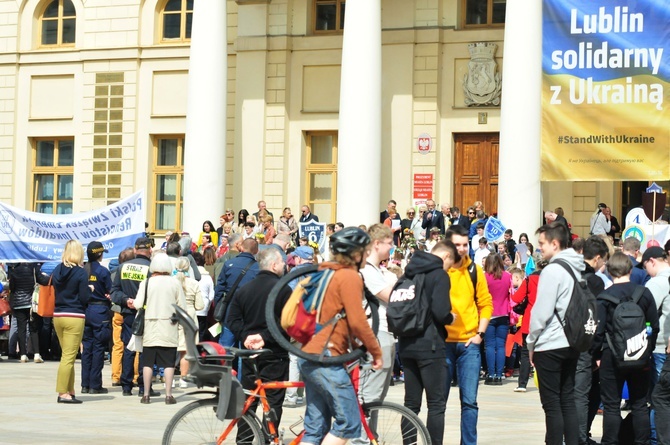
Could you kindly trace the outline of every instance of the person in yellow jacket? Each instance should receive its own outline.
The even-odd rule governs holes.
[[[448,401],[452,378],[456,377],[460,391],[461,411],[461,445],[475,445],[477,441],[477,424],[478,416],[477,395],[481,363],[481,343],[493,312],[492,298],[488,289],[487,282],[481,267],[475,265],[469,257],[468,231],[462,225],[452,225],[446,233],[446,239],[453,242],[461,259],[450,268],[448,272],[451,281],[450,298],[453,312],[456,316],[453,324],[445,326],[448,334],[446,341],[447,370],[446,397]]]

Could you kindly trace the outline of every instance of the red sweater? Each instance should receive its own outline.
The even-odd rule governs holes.
[[[537,291],[540,274],[532,274],[525,279],[524,280],[518,289],[512,296],[512,301],[518,304],[525,298],[527,291],[528,293],[528,304],[524,312],[522,321],[521,330],[521,334],[529,334],[530,314],[537,297]]]

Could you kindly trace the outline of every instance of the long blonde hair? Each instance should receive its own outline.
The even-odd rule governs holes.
[[[84,249],[81,243],[77,240],[69,240],[66,244],[62,256],[62,260],[63,264],[67,267],[74,267],[82,264],[84,257]]]

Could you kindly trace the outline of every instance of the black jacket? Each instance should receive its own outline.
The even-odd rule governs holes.
[[[444,235],[446,224],[445,226],[444,215],[439,211],[434,210],[434,215],[429,220],[428,216],[433,212],[426,211],[424,214],[422,224],[422,228],[426,229],[426,238],[429,239],[429,233],[431,228],[436,227],[440,229],[440,233]]]
[[[30,308],[32,304],[32,299],[36,281],[40,284],[48,284],[48,277],[46,282],[40,280],[39,273],[40,265],[36,263],[17,263],[9,266],[7,275],[9,283],[9,302],[12,309],[23,308]]]
[[[137,255],[134,259],[124,262],[120,267],[114,277],[111,294],[112,302],[118,305],[122,308],[121,313],[125,315],[135,314],[137,310],[128,308],[127,301],[130,298],[134,299],[137,295],[140,284],[149,276],[149,268],[151,261],[148,257],[141,255]]]
[[[405,271],[405,276],[412,278],[421,273],[425,275],[424,293],[431,299],[431,308],[434,324],[421,335],[413,337],[402,337],[398,338],[399,348],[399,353],[403,356],[416,359],[442,358],[446,356],[444,345],[447,335],[445,325],[451,324],[453,317],[451,313],[450,290],[450,280],[448,274],[443,269],[443,262],[439,257],[422,251],[416,251]]]
[[[592,347],[593,355],[595,360],[599,360],[602,355],[602,349],[609,348],[606,338],[606,332],[613,332],[613,315],[616,305],[608,301],[598,299],[598,324]],[[653,351],[659,331],[659,321],[657,309],[655,301],[649,289],[645,289],[638,303],[645,314],[646,321],[649,322],[652,328],[652,334],[649,338],[648,343],[648,352]],[[631,282],[613,284],[607,289],[606,293],[621,300],[628,297],[632,296],[637,285]]]
[[[270,292],[280,278],[271,271],[260,270],[254,279],[238,289],[235,293],[231,302],[225,324],[242,344],[248,335],[260,334],[265,342],[264,348],[270,349],[279,354],[287,355],[286,351],[278,345],[268,330],[265,315],[265,309]],[[290,286],[283,286],[275,302],[275,314],[278,321],[281,317],[282,309],[292,292]]]

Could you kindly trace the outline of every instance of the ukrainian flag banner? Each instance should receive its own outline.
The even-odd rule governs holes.
[[[670,86],[670,8],[666,0],[543,0],[543,59],[541,159],[543,180],[666,180],[670,175],[670,116],[667,109]]]

